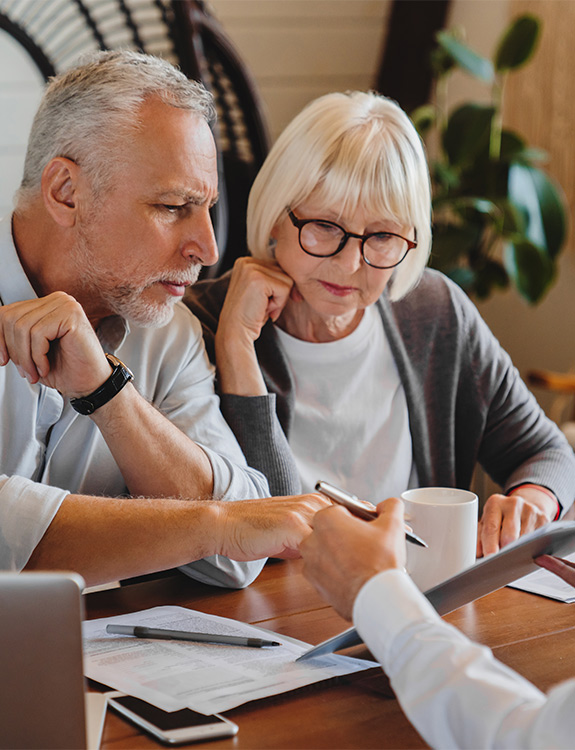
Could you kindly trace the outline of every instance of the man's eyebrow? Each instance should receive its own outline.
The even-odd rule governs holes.
[[[175,190],[169,190],[158,195],[158,200],[161,202],[168,202],[176,197],[192,205],[202,206],[208,203],[209,208],[213,207],[219,199],[219,192],[214,198],[209,201],[206,194],[201,192],[194,192]]]

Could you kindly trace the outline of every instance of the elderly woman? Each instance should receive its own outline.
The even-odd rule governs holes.
[[[309,104],[278,138],[253,185],[248,205],[248,244],[252,257],[238,259],[232,271],[217,280],[194,285],[187,303],[203,323],[209,356],[216,362],[223,412],[236,434],[250,464],[267,474],[274,493],[294,492],[311,490],[322,478],[374,502],[416,486],[468,487],[477,461],[504,490],[486,501],[479,529],[478,554],[489,554],[521,535],[556,518],[572,504],[575,485],[575,457],[558,429],[545,417],[505,353],[465,294],[444,276],[426,268],[431,243],[429,174],[421,141],[408,117],[393,101],[374,93],[328,94]]]

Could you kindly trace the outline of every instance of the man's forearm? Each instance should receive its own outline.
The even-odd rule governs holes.
[[[219,552],[217,540],[213,531],[216,526],[217,504],[209,502],[189,502],[171,499],[158,500],[105,498],[69,495],[62,503],[58,512],[27,563],[26,570],[72,570],[81,574],[89,585],[121,579],[178,566]]]
[[[213,555],[222,555],[241,562],[271,557],[297,557],[300,544],[311,531],[311,520],[317,510],[327,506],[329,502],[318,494],[232,502],[190,501],[172,499],[110,498],[70,495],[64,498],[57,513],[28,561],[27,569],[73,570],[81,574],[89,585],[120,579],[178,566]]]
[[[210,462],[204,451],[139,394],[133,385],[129,384],[114,398],[95,412],[91,417],[98,427],[115,459],[131,494],[135,496],[158,497],[190,497],[196,499],[209,499],[213,492],[213,474]]]

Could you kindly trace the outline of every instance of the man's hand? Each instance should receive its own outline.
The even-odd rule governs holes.
[[[575,587],[575,563],[567,560],[548,555],[543,555],[535,559],[535,563],[558,576],[571,586]]]
[[[62,292],[55,292],[45,297],[15,303],[0,307],[0,365],[4,366],[11,360],[23,377],[33,384],[38,383],[54,388],[66,397],[85,396],[97,389],[110,376],[110,367],[95,333],[80,304],[72,297]]]
[[[318,513],[313,520],[313,533],[301,544],[300,551],[304,561],[304,574],[316,587],[320,593],[344,619],[351,620],[353,604],[360,589],[367,580],[383,570],[394,568],[403,568],[405,564],[405,529],[402,502],[394,497],[377,505],[378,518],[371,522],[360,520],[338,505]]]
[[[312,519],[317,511],[332,505],[326,498],[319,494],[279,497],[264,499],[213,503],[218,513],[218,522],[215,527],[216,541],[216,549],[223,555],[237,561],[246,561],[270,557],[296,558],[300,556],[299,549],[300,544],[311,532]]]
[[[534,484],[527,487],[521,487],[509,495],[495,494],[490,497],[485,504],[482,516],[478,526],[477,557],[486,556],[497,552],[503,547],[525,534],[533,531],[554,519],[557,511],[557,502],[550,497],[546,492],[538,490]]]
[[[249,257],[241,257],[235,263],[230,284],[220,316],[215,341],[216,356],[220,385],[222,392],[245,396],[267,395],[267,391],[254,350],[254,343],[260,335],[262,328],[269,319],[277,321],[292,291],[293,281],[275,262],[259,260]]]

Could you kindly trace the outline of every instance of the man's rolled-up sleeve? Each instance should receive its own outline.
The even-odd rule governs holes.
[[[238,456],[238,464],[202,445],[202,447],[211,462],[214,475],[214,497],[226,501],[269,496],[269,489],[266,481],[262,474],[246,466],[243,457]],[[266,558],[249,562],[237,562],[217,554],[181,567],[180,570],[194,579],[206,584],[232,588],[244,588],[256,579],[265,564]]]
[[[246,459],[232,431],[220,411],[220,400],[214,390],[215,368],[210,364],[205,351],[200,324],[187,308],[177,305],[175,317],[176,329],[175,339],[165,341],[166,350],[157,356],[157,361],[172,362],[172,367],[162,367],[152,389],[140,384],[144,393],[157,405],[168,419],[203,449],[209,460],[213,471],[213,496],[215,500],[226,501],[270,497],[269,483],[261,472],[247,464]],[[219,556],[214,556],[182,566],[181,570],[191,577],[207,584],[237,588],[245,587],[255,579],[265,564],[265,560],[249,562],[235,562]]]
[[[22,570],[56,514],[63,500],[69,493],[64,490],[40,484],[24,477],[0,475],[0,569],[17,572]]]

